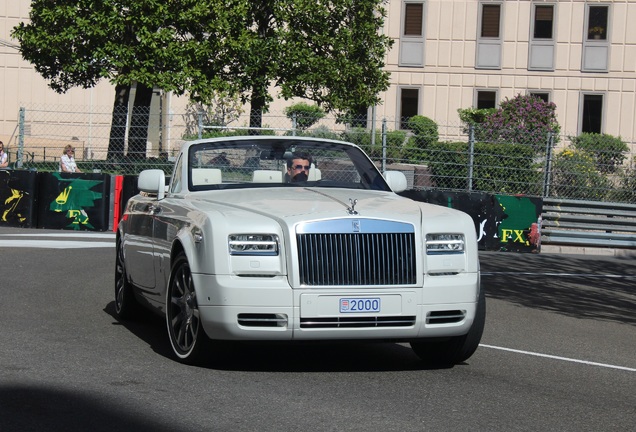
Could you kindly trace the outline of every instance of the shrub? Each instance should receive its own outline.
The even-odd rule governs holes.
[[[414,135],[413,143],[418,147],[423,149],[427,147],[429,144],[437,142],[439,138],[438,126],[434,121],[429,118],[424,116],[417,115],[410,118],[407,123],[408,129],[412,131]]]
[[[611,187],[611,183],[605,176],[598,172],[595,159],[587,152],[574,149],[566,149],[555,156],[552,166],[550,186],[551,195],[558,197],[574,199],[603,200]]]
[[[519,95],[512,99],[507,99],[500,104],[500,108],[486,117],[478,129],[477,139],[487,141],[504,143],[509,142],[531,146],[536,153],[544,153],[546,148],[548,133],[552,133],[554,137],[554,144],[558,143],[560,127],[556,119],[556,104],[548,103],[533,95]]]
[[[295,117],[296,123],[296,127],[301,130],[305,130],[309,128],[325,116],[323,109],[318,106],[300,102],[285,108],[285,113],[288,118],[293,120]]]
[[[634,166],[632,161],[632,167],[627,169],[619,174],[619,187],[609,192],[607,199],[610,201],[621,202],[636,203],[636,166]]]
[[[382,158],[382,136],[381,131],[376,131],[375,136],[375,142],[372,146],[371,139],[371,130],[364,128],[352,128],[342,133],[342,140],[350,142],[359,146],[368,154],[371,159],[377,160]],[[386,148],[387,163],[391,163],[402,158],[403,154],[403,148],[406,137],[406,132],[399,130],[387,131]]]
[[[594,158],[597,170],[602,173],[613,173],[623,162],[627,158],[626,154],[629,150],[628,145],[619,137],[615,137],[609,134],[587,133],[583,133],[576,137],[568,137],[571,141],[573,147],[578,150],[583,151],[589,154]]]
[[[527,146],[516,144],[506,144],[476,143],[474,149],[472,189],[477,191],[519,194],[539,195],[541,191],[541,174],[536,170],[533,162],[534,151]],[[433,143],[427,150],[428,164],[437,187],[444,189],[463,190],[468,190],[467,180],[469,176],[469,150],[468,143],[463,142]]]
[[[493,114],[498,110],[495,108],[482,109],[474,108],[468,108],[464,109],[457,109],[460,121],[466,126],[463,129],[463,133],[468,134],[470,126],[477,126],[482,124],[488,116]]]

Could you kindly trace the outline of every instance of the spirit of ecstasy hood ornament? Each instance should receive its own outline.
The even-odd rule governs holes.
[[[347,207],[348,214],[351,215],[356,215],[359,213],[355,210],[355,206],[357,203],[357,199],[351,199],[350,197],[349,201],[351,205],[350,207]]]

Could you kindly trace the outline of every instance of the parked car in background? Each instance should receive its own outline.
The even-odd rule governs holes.
[[[389,171],[382,174],[362,150],[353,144],[332,140],[297,137],[242,136],[186,142],[178,156],[168,186],[163,170],[143,170],[138,179],[139,194],[129,200],[116,234],[115,309],[121,319],[134,317],[140,304],[166,317],[167,333],[176,359],[187,364],[202,363],[214,355],[220,341],[267,341],[368,340],[409,342],[417,355],[429,364],[450,365],[469,359],[479,345],[485,322],[485,299],[480,280],[476,233],[469,215],[449,208],[409,200],[394,193],[406,189],[406,178],[401,172]]]

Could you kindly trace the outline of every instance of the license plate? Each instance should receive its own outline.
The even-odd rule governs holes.
[[[380,312],[381,308],[381,303],[380,298],[340,298],[340,313],[359,313],[376,312]]]

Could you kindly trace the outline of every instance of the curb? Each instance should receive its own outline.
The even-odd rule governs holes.
[[[630,249],[599,248],[590,247],[568,246],[542,245],[540,252],[542,254],[559,254],[578,255],[619,257],[626,256],[632,256],[636,257],[636,250]]]

